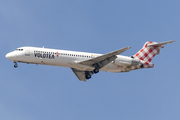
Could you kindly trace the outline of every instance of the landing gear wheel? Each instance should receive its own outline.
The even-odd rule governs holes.
[[[85,79],[90,79],[91,77],[90,73],[89,75],[88,73],[85,77],[87,78]]]
[[[16,64],[13,66],[16,68],[19,66]]]
[[[97,68],[96,67],[93,71],[95,74],[99,72],[99,69]]]
[[[17,68],[18,66],[16,61],[13,62],[15,63],[14,67]]]

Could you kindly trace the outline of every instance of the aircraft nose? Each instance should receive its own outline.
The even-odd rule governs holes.
[[[10,60],[12,60],[15,56],[12,52],[7,54],[6,53],[6,58]]]

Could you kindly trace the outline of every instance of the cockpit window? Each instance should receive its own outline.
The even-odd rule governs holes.
[[[23,51],[23,49],[17,49],[14,51]]]

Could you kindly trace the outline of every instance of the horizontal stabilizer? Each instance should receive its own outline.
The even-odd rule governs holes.
[[[163,45],[165,45],[169,43],[175,42],[174,39],[173,41],[161,42],[162,43],[154,42],[149,42],[151,41],[146,42],[142,49],[137,52],[133,57],[133,58],[137,58],[137,59],[149,62],[151,62],[151,60],[156,56],[154,55],[159,54],[160,50],[160,49],[164,47]]]
[[[156,46],[160,46],[165,45],[169,43],[175,42],[174,39],[173,41],[169,41],[160,43],[153,43],[146,45],[149,47]]]

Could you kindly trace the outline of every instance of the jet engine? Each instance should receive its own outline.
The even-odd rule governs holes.
[[[140,63],[140,61],[136,59],[127,57],[123,58],[117,58],[114,62],[115,64],[120,65],[124,65],[131,66],[132,65],[133,66],[141,64]]]

